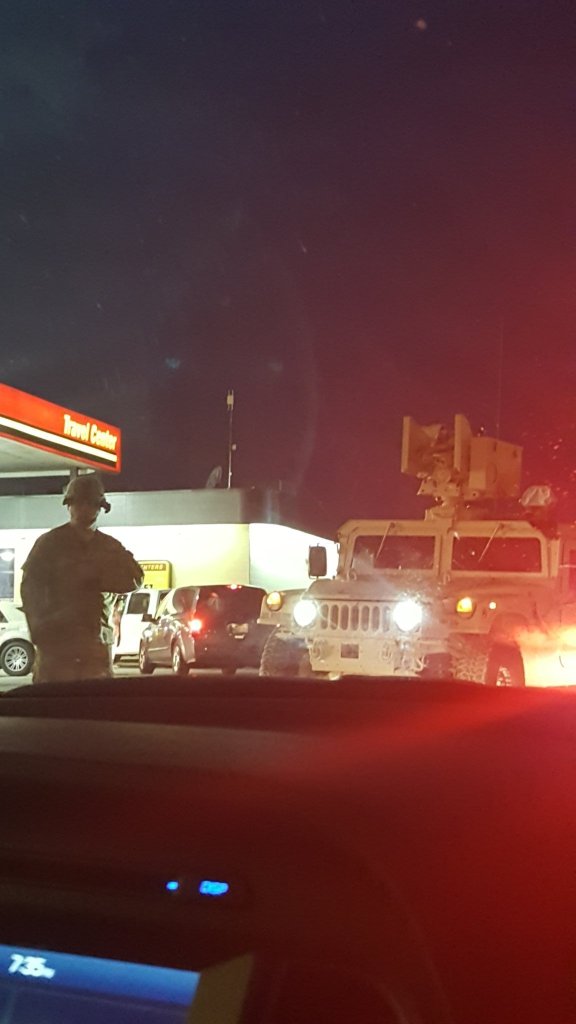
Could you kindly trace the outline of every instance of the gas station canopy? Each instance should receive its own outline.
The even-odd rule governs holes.
[[[121,430],[85,414],[73,411],[0,383],[0,477],[27,477],[68,475],[73,468],[83,467],[118,473],[121,467]]]

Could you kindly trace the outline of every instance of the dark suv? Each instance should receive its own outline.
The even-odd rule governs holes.
[[[257,622],[265,590],[256,587],[233,584],[209,586],[182,586],[169,591],[160,605],[155,617],[145,616],[146,625],[140,642],[139,661],[141,673],[150,674],[158,666],[171,666],[175,674],[184,675],[192,668],[218,668],[231,675],[240,667],[259,668],[263,648],[271,627]]]

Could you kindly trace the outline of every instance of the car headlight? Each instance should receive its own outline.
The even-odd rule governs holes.
[[[268,609],[273,612],[279,611],[283,605],[284,601],[283,595],[277,591],[272,591],[266,597],[265,602]]]
[[[300,599],[294,607],[293,614],[295,622],[302,628],[309,627],[316,619],[318,612],[315,602],[309,599]]]
[[[400,601],[396,604],[392,612],[392,619],[396,626],[403,632],[410,632],[418,628],[422,624],[423,612],[422,607],[419,602],[413,599],[408,598]]]

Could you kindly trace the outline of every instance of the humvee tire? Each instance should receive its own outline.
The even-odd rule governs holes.
[[[302,638],[293,636],[277,629],[269,635],[263,650],[259,672],[260,676],[276,677],[289,676],[297,676],[310,674],[310,661],[305,642]]]
[[[520,651],[513,644],[495,643],[485,636],[459,641],[452,654],[452,674],[455,679],[480,683],[489,686],[524,687],[525,683],[524,667]]]

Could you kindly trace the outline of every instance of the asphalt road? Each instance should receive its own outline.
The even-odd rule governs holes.
[[[15,687],[30,684],[32,680],[30,675],[19,677],[11,677],[0,672],[0,693],[6,692]],[[114,672],[115,676],[122,677],[134,676],[139,674],[138,666],[136,660],[131,663],[124,663],[120,666],[115,666]],[[170,669],[157,668],[153,677],[164,675],[173,675]],[[208,674],[214,675],[215,678],[221,677],[221,673],[216,670],[209,670]],[[240,674],[252,674],[252,670],[240,670]],[[202,672],[203,676],[208,673]],[[149,676],[141,678],[152,678]],[[193,676],[194,672],[189,675]]]

